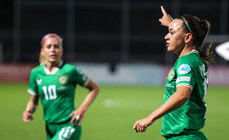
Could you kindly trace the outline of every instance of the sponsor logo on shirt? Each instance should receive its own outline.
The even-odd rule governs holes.
[[[62,85],[65,85],[68,81],[68,77],[65,75],[60,75],[58,79],[58,83]]]
[[[178,77],[176,81],[176,83],[178,83],[182,81],[190,82],[190,77]]]
[[[59,90],[63,90],[67,89],[67,86],[61,86],[57,89]]]
[[[186,74],[190,72],[191,70],[190,66],[187,64],[183,64],[179,66],[181,67],[178,68],[178,74]]]
[[[175,87],[170,84],[166,84],[166,87],[174,88]]]
[[[172,68],[169,73],[167,77],[168,80],[170,81],[174,78],[175,74],[175,70]]]

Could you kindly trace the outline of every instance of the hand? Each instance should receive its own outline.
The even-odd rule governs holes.
[[[147,127],[153,123],[149,118],[147,118],[140,120],[136,121],[133,127],[134,130],[136,130],[136,132],[144,132],[147,128]]]
[[[23,121],[25,122],[29,122],[33,120],[33,117],[31,112],[29,111],[24,111],[23,114]]]
[[[170,23],[172,22],[172,18],[165,10],[163,6],[161,6],[161,10],[163,14],[162,18],[159,19],[159,22],[161,22],[161,25],[168,27],[169,27]]]
[[[84,117],[84,111],[83,111],[80,109],[74,111],[68,116],[73,118],[71,118],[71,122],[74,126],[81,125]]]

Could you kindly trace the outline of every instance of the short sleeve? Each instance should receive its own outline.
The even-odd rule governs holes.
[[[193,88],[195,84],[195,77],[194,73],[195,74],[194,70],[191,66],[191,65],[187,63],[183,63],[179,65],[176,71],[177,75],[176,84],[177,87],[181,86],[185,86],[191,88],[189,89],[193,89]]]
[[[30,79],[28,91],[31,95],[37,95],[38,91],[38,89],[35,76],[35,72],[32,70],[30,75]]]
[[[77,84],[81,84],[79,85],[84,86],[88,84],[89,79],[87,75],[86,74],[85,75],[83,71],[76,66],[73,72],[73,74],[71,78],[73,78],[74,83]]]

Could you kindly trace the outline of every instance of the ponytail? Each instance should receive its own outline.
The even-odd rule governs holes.
[[[212,50],[211,51],[212,46],[212,42],[204,51],[203,46],[198,50],[201,58],[203,62],[207,63],[207,64],[215,62],[215,56]]]
[[[205,50],[203,47],[204,42],[208,35],[210,31],[210,23],[206,20],[201,20],[195,16],[186,14],[186,15],[181,16],[180,20],[181,19],[183,19],[184,23],[184,26],[188,27],[189,30],[188,31],[186,27],[187,32],[191,32],[193,36],[193,45],[195,45],[197,50],[198,50],[201,58],[203,62],[208,63],[206,64],[214,62],[214,56],[213,51],[211,51],[212,44],[210,44]]]
[[[208,63],[206,64],[214,62],[215,60],[215,56],[212,50],[211,51],[212,45],[212,44],[211,42],[209,46],[208,44],[208,46],[204,51],[204,45],[203,45],[206,39],[208,34],[209,34],[210,30],[210,23],[206,20],[201,20],[200,23],[200,25],[205,32],[206,30],[205,35],[205,36],[204,40],[203,40],[201,45],[198,50],[200,54],[200,56],[203,62]]]

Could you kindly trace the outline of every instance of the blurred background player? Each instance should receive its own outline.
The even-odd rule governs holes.
[[[162,6],[161,8],[164,17],[159,20],[163,26],[169,26],[169,33],[165,36],[167,51],[174,53],[179,57],[173,67],[170,71],[166,79],[165,87],[165,94],[163,100],[163,105],[157,109],[151,114],[147,117],[141,120],[136,121],[133,127],[137,132],[144,132],[147,128],[151,124],[158,119],[162,117],[162,134],[166,139],[173,140],[185,139],[186,140],[205,140],[208,138],[199,130],[204,127],[206,114],[206,105],[204,100],[207,92],[208,83],[207,78],[207,72],[209,63],[214,61],[214,56],[210,52],[211,44],[205,52],[202,48],[204,41],[208,34],[210,29],[210,23],[206,20],[199,20],[196,16],[188,15],[184,15],[180,17],[173,20],[170,17],[166,12]]]
[[[44,119],[46,122],[46,131],[48,140],[66,140],[64,139],[72,140],[76,140],[80,139],[81,133],[81,124],[83,120],[85,112],[96,97],[99,91],[99,88],[95,82],[94,82],[77,67],[66,63],[62,61],[63,48],[62,45],[62,38],[55,34],[48,34],[43,37],[41,42],[40,65],[35,68],[31,71],[29,87],[28,91],[31,95],[26,109],[23,114],[23,118],[24,122],[30,122],[33,118],[32,114],[35,111],[38,104],[38,100],[40,97],[44,113]],[[75,89],[78,84],[88,89],[89,91],[85,99],[79,108],[75,109],[74,105]]]

